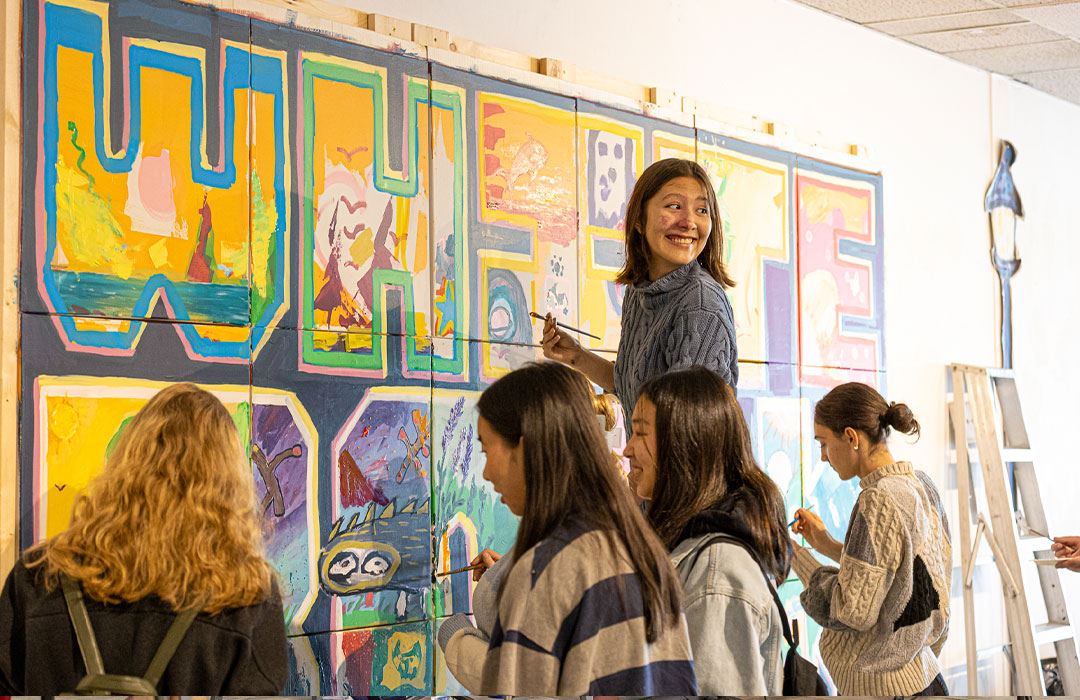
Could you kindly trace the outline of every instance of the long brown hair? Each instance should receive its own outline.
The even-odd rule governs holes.
[[[834,433],[839,435],[848,427],[861,431],[867,435],[873,446],[885,441],[893,428],[905,434],[919,436],[921,428],[907,404],[886,401],[873,387],[859,382],[849,382],[835,387],[816,403],[813,421],[828,428]]]
[[[703,367],[692,367],[657,376],[642,386],[639,396],[647,399],[655,406],[656,480],[648,513],[649,519],[666,545],[672,549],[678,544],[688,523],[697,515],[713,507],[738,490],[741,512],[753,547],[766,569],[780,582],[787,577],[790,562],[783,496],[777,486],[759,466],[753,456],[748,428],[732,388],[715,373]]]
[[[723,260],[723,232],[718,203],[708,175],[700,165],[692,160],[669,158],[655,162],[647,168],[637,180],[627,204],[625,224],[625,262],[616,279],[620,284],[634,284],[648,279],[648,267],[651,254],[645,234],[647,204],[667,182],[678,177],[691,177],[697,180],[704,189],[712,225],[710,234],[697,260],[724,289],[734,287],[735,283],[726,270]]]
[[[121,434],[102,471],[76,499],[69,528],[26,552],[27,567],[41,567],[47,588],[55,589],[62,574],[79,581],[88,597],[106,603],[132,602],[155,595],[176,610],[194,609],[215,613],[227,608],[251,605],[266,600],[272,585],[272,569],[264,557],[251,468],[232,418],[216,397],[192,384],[180,383],[160,391],[137,413]]]
[[[560,363],[531,363],[504,376],[483,392],[477,404],[478,412],[503,439],[514,445],[523,440],[526,502],[513,551],[520,557],[554,531],[566,516],[579,516],[621,542],[642,585],[647,641],[654,642],[663,631],[679,623],[680,587],[663,546],[635,504],[626,485],[612,465],[591,398],[592,390],[582,374]]]

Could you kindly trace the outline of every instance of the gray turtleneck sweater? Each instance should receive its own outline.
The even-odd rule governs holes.
[[[652,378],[669,371],[700,365],[717,372],[722,379],[733,387],[737,386],[738,374],[736,336],[731,306],[721,285],[695,260],[652,282],[642,282],[629,287],[624,298],[620,341],[614,371],[616,393],[624,408],[626,429],[629,434],[633,409],[641,386]]]

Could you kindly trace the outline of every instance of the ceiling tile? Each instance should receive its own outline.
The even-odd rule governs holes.
[[[1024,74],[1013,76],[1018,80],[1050,94],[1080,105],[1080,69],[1068,69],[1064,70]]]
[[[940,53],[952,53],[960,51],[995,48],[1054,41],[1064,37],[1034,23],[1023,23],[917,34],[904,37],[909,42]]]
[[[967,51],[944,54],[962,62],[1005,75],[1013,75],[1030,72],[1071,68],[1080,68],[1080,43],[1069,40]]]
[[[861,24],[924,17],[973,11],[999,9],[997,5],[986,0],[893,0],[889,1],[877,0],[800,0],[802,4],[814,7]]]
[[[867,27],[896,36],[905,36],[913,34],[1009,24],[1023,22],[1024,19],[1007,10],[985,10],[933,16],[913,19],[868,23]]]
[[[1026,8],[1018,8],[1014,11],[1017,15],[1064,35],[1080,39],[1080,2],[1069,2],[1063,4]]]

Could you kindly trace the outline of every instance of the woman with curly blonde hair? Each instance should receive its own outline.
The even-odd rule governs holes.
[[[287,656],[281,600],[273,570],[264,557],[251,469],[232,418],[216,396],[185,382],[166,388],[154,396],[123,430],[102,471],[76,499],[68,529],[26,551],[9,576],[0,597],[0,691],[16,695],[53,695],[73,691],[87,672],[66,606],[63,585],[65,579],[81,588],[106,673],[141,677],[177,615],[190,610],[198,613],[160,679],[158,694],[268,695],[282,692],[287,674]]]

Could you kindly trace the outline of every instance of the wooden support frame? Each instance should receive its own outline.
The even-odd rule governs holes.
[[[866,145],[829,138],[817,131],[798,129],[683,95],[667,87],[645,85],[578,67],[554,57],[535,57],[502,48],[484,45],[441,29],[385,15],[347,8],[331,0],[180,0],[192,4],[202,5],[355,40],[366,31],[382,39],[362,42],[377,48],[397,49],[411,55],[422,55],[429,60],[459,67],[477,62],[513,71],[518,82],[542,89],[551,89],[543,78],[552,78],[574,87],[565,94],[589,99],[607,105],[694,126],[700,117],[704,128],[732,135],[756,144],[778,148],[867,173],[881,172],[870,161]],[[503,70],[495,70],[493,77],[501,77]],[[521,79],[530,74],[539,80]]]
[[[972,585],[972,576],[974,569],[974,561],[978,551],[978,541],[981,536],[981,525],[973,547],[971,529],[971,476],[967,442],[967,420],[965,408],[965,379],[960,369],[954,367],[950,370],[953,396],[948,408],[953,442],[956,454],[956,477],[958,496],[959,543],[963,574],[962,589],[965,630],[965,653],[967,680],[967,695],[978,696],[977,657],[977,643],[975,619],[974,592]]]
[[[2,156],[3,187],[0,194],[2,200],[3,226],[0,242],[0,574],[5,575],[13,567],[19,553],[18,516],[19,489],[18,474],[18,406],[20,393],[19,348],[19,316],[18,277],[20,244],[21,122],[21,2],[3,2],[3,123],[0,129],[0,152]]]

